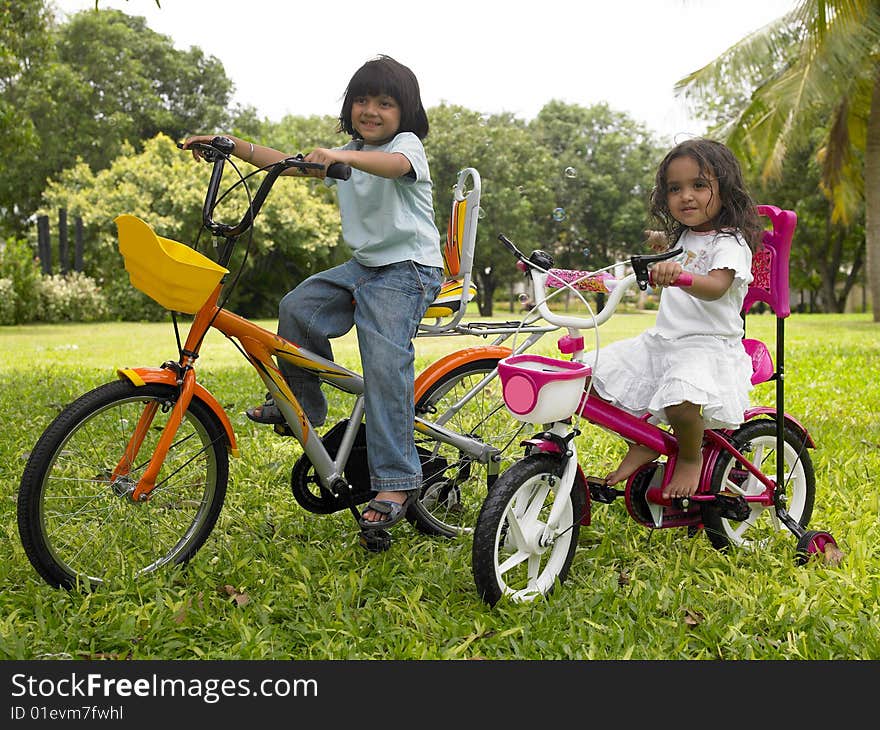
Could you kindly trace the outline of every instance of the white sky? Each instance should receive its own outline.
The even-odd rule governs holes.
[[[234,102],[256,106],[259,115],[278,122],[285,115],[338,114],[344,89],[351,75],[368,59],[380,53],[389,54],[416,72],[426,109],[445,101],[484,113],[510,112],[528,121],[551,99],[587,106],[603,101],[667,138],[705,133],[705,124],[687,114],[673,93],[674,82],[713,59],[735,42],[795,7],[796,0],[385,0],[370,2],[347,0],[160,0],[161,9],[151,0],[99,0],[99,6],[146,17],[149,28],[171,37],[179,50],[195,46],[218,58],[235,85]],[[63,14],[94,8],[94,0],[53,0]]]

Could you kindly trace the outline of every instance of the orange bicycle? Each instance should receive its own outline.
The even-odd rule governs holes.
[[[147,223],[129,214],[117,217],[119,245],[132,284],[171,311],[179,355],[161,366],[119,369],[117,380],[92,389],[64,408],[46,429],[30,454],[20,484],[17,513],[19,533],[27,556],[38,573],[51,585],[69,588],[79,583],[97,585],[117,576],[142,574],[192,558],[209,536],[220,514],[229,481],[229,455],[238,456],[238,443],[230,419],[218,400],[197,380],[196,365],[206,333],[212,328],[225,334],[253,366],[287,421],[275,430],[300,441],[304,453],[292,467],[291,486],[296,501],[312,513],[325,514],[348,509],[357,517],[357,506],[372,498],[363,425],[363,379],[360,374],[320,357],[227,310],[224,305],[238,277],[226,277],[237,239],[249,231],[276,178],[287,169],[315,167],[296,156],[265,167],[265,177],[236,225],[213,221],[225,164],[230,161],[231,141],[219,136],[200,149],[213,165],[203,210],[203,224],[219,242],[217,262],[183,244],[156,235]],[[456,268],[428,315],[453,314],[450,325],[426,325],[420,335],[459,334],[497,335],[491,346],[465,348],[433,363],[416,380],[416,435],[424,476],[421,498],[408,510],[407,519],[425,534],[451,536],[472,530],[489,487],[502,468],[503,452],[517,440],[522,425],[506,414],[497,375],[498,360],[527,348],[553,327],[512,323],[478,326],[460,324],[462,307],[470,294],[469,273]],[[278,357],[319,375],[324,382],[353,397],[350,415],[319,436],[278,370]],[[470,168],[458,175],[452,229],[470,232],[464,258],[470,267],[477,209],[464,190],[466,180],[480,180]],[[384,550],[391,545],[387,531],[361,532],[361,544],[369,550]],[[513,333],[526,331],[530,336],[514,350],[499,344]],[[195,315],[182,345],[177,313]],[[344,179],[351,170],[334,164],[327,174]],[[456,287],[466,295],[456,305],[453,301]],[[249,176],[240,177],[220,199]]]

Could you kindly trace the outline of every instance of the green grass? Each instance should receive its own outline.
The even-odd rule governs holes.
[[[300,509],[289,492],[289,474],[300,447],[245,419],[243,409],[261,399],[263,386],[231,344],[220,337],[207,341],[200,363],[202,381],[230,412],[243,456],[232,461],[228,498],[214,533],[186,569],[168,569],[133,582],[86,592],[56,590],[45,585],[26,560],[16,530],[15,499],[26,456],[47,423],[75,396],[114,377],[117,366],[157,365],[177,353],[169,324],[109,324],[0,328],[0,635],[0,659],[70,658],[205,659],[880,659],[880,501],[876,481],[880,468],[880,328],[866,315],[795,315],[786,325],[786,409],[806,425],[816,441],[817,502],[811,526],[831,531],[846,555],[842,564],[794,566],[794,538],[786,534],[775,545],[758,553],[719,554],[702,535],[689,540],[681,529],[649,531],[629,518],[623,504],[594,505],[592,526],[583,528],[569,579],[548,598],[522,606],[503,601],[491,609],[478,599],[470,570],[470,540],[427,539],[405,522],[395,529],[392,550],[370,555],[356,544],[357,529],[349,513],[317,516]],[[622,454],[623,443],[588,427],[578,441],[585,473],[602,473]],[[653,313],[620,315],[603,328],[604,342],[635,334],[653,321]],[[419,368],[446,351],[483,342],[474,338],[417,339]],[[748,334],[773,342],[773,319],[754,315]],[[354,338],[336,343],[336,357],[347,366],[356,365]],[[772,385],[754,393],[754,402],[772,403]],[[538,350],[552,355],[556,334],[543,339]]]

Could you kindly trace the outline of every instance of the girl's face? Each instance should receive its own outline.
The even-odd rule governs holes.
[[[670,213],[674,219],[683,225],[697,231],[708,231],[713,229],[713,223],[721,208],[720,193],[716,177],[710,173],[701,172],[698,162],[689,156],[682,156],[674,159],[669,163],[666,176],[667,202]]]
[[[400,127],[401,111],[398,102],[392,97],[388,95],[382,95],[374,96],[367,95],[355,97],[352,102],[351,113],[352,128],[362,137],[365,143],[376,146],[390,141],[397,133]]]

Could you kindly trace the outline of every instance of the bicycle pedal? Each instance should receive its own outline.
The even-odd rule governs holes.
[[[294,433],[286,422],[282,423],[274,424],[274,431],[279,435],[284,436],[288,436],[293,437]]]
[[[751,507],[742,496],[738,495],[728,496],[720,493],[716,495],[716,503],[721,516],[732,520],[742,522],[748,520],[751,515]]]
[[[587,476],[585,480],[588,487],[591,499],[599,503],[610,504],[614,502],[616,498],[624,496],[625,492],[606,484],[604,479],[596,477]]]
[[[390,549],[392,542],[391,534],[385,530],[381,529],[373,530],[362,530],[359,535],[358,540],[360,545],[365,549],[371,552],[382,552]]]

